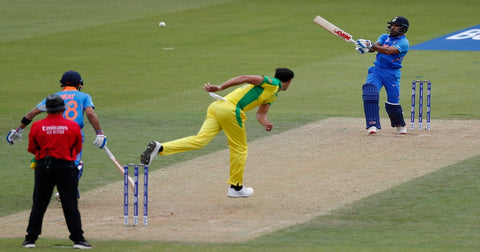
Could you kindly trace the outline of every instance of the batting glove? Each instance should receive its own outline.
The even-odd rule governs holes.
[[[22,137],[22,135],[23,129],[19,128],[15,129],[17,130],[13,129],[8,133],[6,137],[6,141],[10,144],[14,144],[16,139],[17,141],[17,138],[19,142],[20,141]]]
[[[361,54],[364,54],[369,51],[368,49],[360,47],[357,45],[355,48],[356,51]]]
[[[96,138],[93,143],[96,146],[101,149],[104,148],[107,143],[107,138],[103,133],[103,131],[98,131],[97,134]]]
[[[372,42],[369,40],[362,39],[358,39],[355,44],[359,47],[362,48],[366,48],[368,52],[368,49],[372,48],[373,46]]]

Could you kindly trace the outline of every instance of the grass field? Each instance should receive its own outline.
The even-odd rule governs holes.
[[[444,0],[355,2],[346,0],[324,1],[239,1],[229,0],[109,1],[2,1],[0,9],[0,104],[0,133],[4,134],[16,127],[22,116],[48,95],[59,90],[59,80],[63,72],[72,69],[80,72],[85,82],[84,91],[92,96],[111,151],[122,161],[138,160],[138,154],[153,137],[173,139],[196,133],[205,115],[205,110],[211,99],[202,88],[204,82],[219,83],[239,74],[273,74],[275,67],[290,67],[297,76],[287,93],[281,93],[268,116],[275,124],[276,133],[329,117],[364,117],[360,90],[375,55],[358,55],[351,44],[345,43],[313,24],[313,16],[320,14],[358,38],[375,40],[385,29],[386,21],[397,15],[406,16],[412,25],[407,35],[411,46],[476,24],[480,2],[471,0],[448,1]],[[379,194],[372,196],[307,223],[241,244],[192,244],[188,243],[93,241],[94,246],[106,251],[222,251],[226,250],[243,251],[303,250],[322,251],[475,251],[480,249],[480,233],[478,193],[480,157],[478,156]],[[433,129],[436,119],[480,120],[479,83],[480,52],[461,51],[410,51],[404,62],[401,101],[405,109],[409,106],[410,81],[418,78],[429,79],[433,82],[432,107]],[[12,146],[0,144],[1,176],[4,180],[0,185],[0,218],[30,208],[33,178],[29,163],[32,155],[26,152],[28,129],[23,141]],[[91,126],[87,124],[84,152],[86,171],[80,183],[80,191],[86,191],[121,179],[106,155],[91,144],[95,137]],[[219,137],[201,151],[170,156],[164,161],[171,164],[226,148],[225,138]],[[266,136],[251,112],[248,124],[249,141]],[[0,239],[0,250],[13,251],[19,247],[23,237],[16,239]],[[39,244],[61,245],[66,241],[40,239]],[[162,29],[156,24],[164,20],[168,25]],[[383,90],[381,100],[386,99]],[[380,154],[379,158],[389,158]]]

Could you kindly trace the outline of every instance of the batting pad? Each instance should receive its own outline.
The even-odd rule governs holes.
[[[392,128],[398,126],[396,125],[405,126],[406,124],[404,120],[402,106],[398,104],[393,104],[386,102],[385,103],[385,109],[390,119]]]
[[[362,88],[363,93],[362,98],[364,102],[364,110],[366,121],[366,127],[367,129],[373,126],[378,127],[376,128],[381,129],[380,119],[379,114],[379,95],[378,90],[375,85],[369,84],[365,84]]]

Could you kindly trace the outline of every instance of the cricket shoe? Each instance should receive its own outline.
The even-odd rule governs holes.
[[[55,195],[55,199],[59,202],[61,202],[61,200],[59,192],[58,191]]]
[[[25,248],[34,248],[36,247],[35,242],[35,241],[26,240],[22,243],[22,247]]]
[[[245,198],[250,196],[253,195],[254,191],[254,189],[250,187],[242,187],[242,189],[237,191],[233,188],[229,188],[228,191],[227,196],[231,198]]]
[[[150,165],[150,164],[154,158],[158,156],[160,149],[162,146],[159,142],[153,141],[149,143],[145,151],[141,154],[141,158],[140,159],[142,164],[146,165]]]
[[[367,131],[369,135],[370,134],[374,134],[377,133],[377,127],[373,126],[372,126],[370,127],[369,127]]]
[[[79,241],[75,242],[75,245],[74,243],[73,248],[78,249],[91,249],[92,247],[87,241],[83,240],[84,241]]]
[[[396,129],[397,129],[397,133],[400,134],[407,134],[407,131],[405,126],[397,126]]]

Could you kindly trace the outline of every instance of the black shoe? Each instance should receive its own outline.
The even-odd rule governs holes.
[[[34,248],[36,247],[35,242],[36,241],[32,241],[26,240],[22,243],[22,247],[25,248]]]
[[[146,165],[150,165],[150,164],[154,158],[156,158],[159,154],[160,150],[162,150],[162,146],[159,142],[153,141],[149,143],[146,149],[141,155],[140,159],[142,164]]]
[[[79,242],[75,242],[75,245],[74,243],[73,248],[80,249],[90,249],[93,247],[86,241],[77,241]]]

